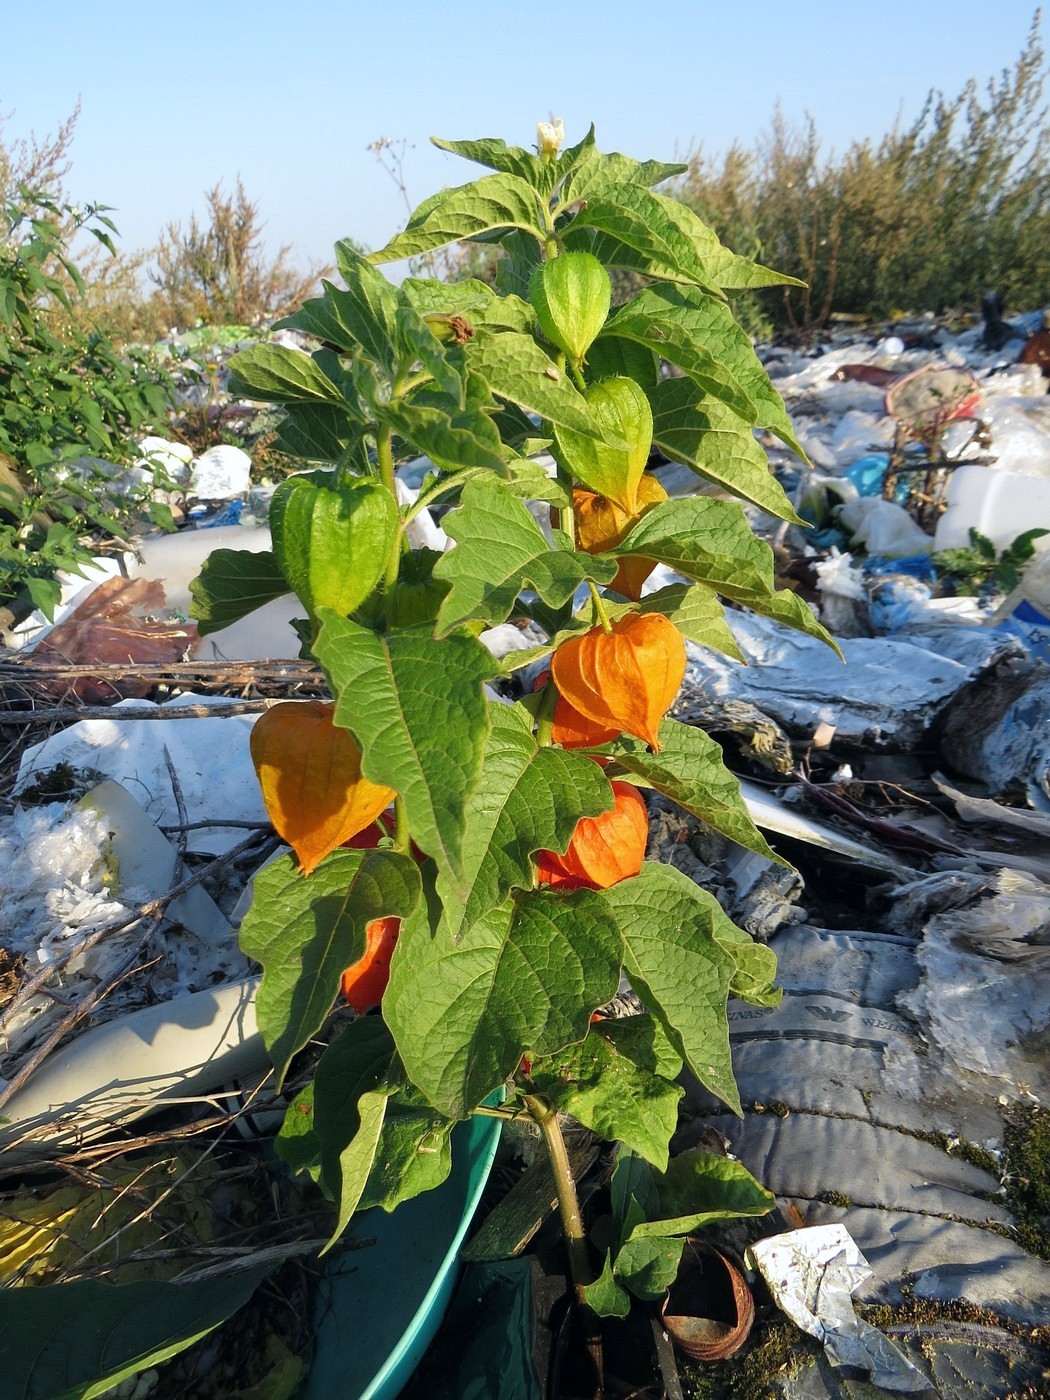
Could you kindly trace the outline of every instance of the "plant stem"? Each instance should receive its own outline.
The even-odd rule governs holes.
[[[570,1162],[555,1110],[537,1096],[526,1094],[524,1098],[525,1105],[544,1137],[555,1182],[562,1225],[577,1302],[582,1307],[588,1308],[583,1289],[594,1281],[580,1209]]]
[[[392,450],[392,430],[388,427],[381,427],[376,436],[378,461],[383,482],[397,505],[397,493]],[[384,587],[389,590],[397,583],[404,532],[402,524],[397,531],[392,541],[385,574]]]
[[[588,579],[588,586],[591,593],[595,613],[602,628],[607,635],[612,633],[612,624],[596,585]]]
[[[587,386],[581,371],[578,365],[574,363],[570,363],[568,367],[571,375],[578,389],[581,393],[585,393]]]
[[[552,742],[552,724],[558,698],[558,693],[552,678],[549,677],[545,685],[537,716],[538,721],[537,734],[537,742],[540,747],[550,746]]]
[[[407,855],[410,851],[410,836],[407,812],[403,798],[399,794],[395,799],[394,809],[395,813],[395,821],[394,840],[396,848],[403,854]]]

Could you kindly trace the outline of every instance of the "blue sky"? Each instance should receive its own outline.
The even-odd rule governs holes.
[[[931,86],[954,96],[970,76],[984,81],[1015,62],[1028,32],[1035,0],[810,0],[806,4],[755,0],[570,3],[383,3],[210,0],[28,4],[0,0],[0,107],[6,140],[51,132],[81,102],[67,193],[113,205],[124,248],[150,246],[166,223],[203,209],[203,191],[221,180],[230,188],[240,174],[265,223],[267,245],[294,244],[299,263],[327,261],[334,240],[347,234],[375,248],[406,221],[402,197],[366,146],[381,136],[407,141],[403,169],[412,202],[480,171],[429,146],[430,134],[459,138],[496,135],[523,146],[534,142],[536,120],[559,114],[572,142],[595,120],[599,148],[670,160],[698,145],[715,154],[739,139],[747,146],[767,127],[778,98],[789,121],[812,114],[827,145],[841,149],[856,137],[879,137],[898,119],[913,120]]]

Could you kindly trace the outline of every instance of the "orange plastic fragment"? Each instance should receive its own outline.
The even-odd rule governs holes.
[[[657,752],[659,725],[677,694],[686,670],[685,642],[675,625],[660,613],[630,613],[614,622],[608,634],[599,626],[562,644],[552,656],[552,674],[558,690],[587,720],[639,737]]]
[[[374,822],[396,796],[393,790],[373,783],[361,776],[361,754],[350,732],[333,724],[334,703],[312,700],[280,703],[262,714],[251,732],[250,749],[268,813],[276,831],[294,850],[304,874],[308,875],[325,856]]]
[[[369,922],[366,933],[366,948],[362,957],[342,973],[341,984],[342,995],[351,1007],[361,1015],[380,1004],[389,980],[391,959],[400,929],[400,917],[386,917]]]
[[[607,888],[639,873],[644,859],[648,835],[648,815],[644,800],[636,787],[629,783],[615,780],[611,783],[616,801],[613,808],[597,817],[579,819],[564,856],[545,850],[536,856],[539,882],[562,888]]]
[[[637,493],[638,509],[633,515],[616,502],[590,491],[576,490],[572,494],[578,547],[585,552],[598,554],[613,548],[623,540],[637,521],[653,506],[668,499],[666,491],[655,477],[646,475],[641,478]],[[619,561],[618,570],[609,587],[623,596],[636,601],[640,598],[642,586],[655,566],[655,562],[640,556],[627,556]]]

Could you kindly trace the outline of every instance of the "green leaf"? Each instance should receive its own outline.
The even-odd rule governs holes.
[[[399,1079],[392,1036],[381,1018],[365,1016],[349,1024],[325,1051],[317,1065],[314,1083],[314,1130],[319,1146],[323,1181],[337,1204],[337,1220],[330,1244],[343,1233],[360,1200],[373,1167],[390,1095],[395,1091]]]
[[[538,1093],[561,1112],[567,1113],[609,1141],[620,1141],[662,1170],[668,1165],[668,1143],[677,1125],[678,1103],[685,1091],[674,1082],[683,1064],[659,1022],[648,1014],[596,1022],[583,1044],[570,1046],[551,1059],[536,1059],[529,1077]]]
[[[734,959],[736,967],[730,986],[730,995],[749,1004],[763,1006],[777,1006],[782,998],[782,989],[774,985],[777,969],[777,957],[772,948],[755,942],[746,931],[730,923],[718,925],[715,931],[716,939]]]
[[[624,941],[626,973],[646,1006],[661,1019],[671,1040],[694,1075],[738,1113],[740,1100],[732,1073],[726,1007],[735,961],[716,940],[714,930],[728,920],[715,899],[676,869],[647,862],[637,877],[622,881],[600,894]]]
[[[689,374],[702,388],[720,399],[750,425],[766,427],[806,461],[782,400],[756,356],[749,337],[736,322],[727,303],[696,288],[663,284],[645,289],[616,312],[607,323],[606,332],[641,342]]]
[[[464,843],[464,877],[470,891],[465,901],[449,889],[439,873],[438,890],[444,905],[446,931],[454,938],[505,901],[512,888],[530,889],[534,881],[531,857],[542,849],[564,852],[580,817],[593,817],[613,807],[613,794],[603,773],[592,760],[551,747],[538,748],[524,716],[517,708],[494,703],[490,705],[491,729],[486,747],[478,793],[469,810]]]
[[[483,138],[475,140],[454,141],[431,137],[431,143],[441,149],[494,170],[515,176],[537,189],[542,188],[545,180],[545,167],[535,154],[519,147],[509,146],[500,138]]]
[[[241,926],[240,945],[245,954],[262,965],[263,975],[256,1002],[257,1021],[281,1085],[292,1056],[319,1030],[336,999],[342,972],[365,953],[367,924],[382,917],[408,917],[420,899],[420,878],[415,862],[390,850],[365,851],[340,849],[325,858],[308,878],[299,874],[293,855],[285,855],[259,871],[255,877],[253,902]]]
[[[482,328],[464,348],[467,363],[485,382],[493,394],[516,405],[527,413],[535,413],[552,425],[566,428],[622,448],[622,441],[604,431],[566,373],[559,370],[552,360],[530,335],[509,331],[495,333]]]
[[[560,201],[563,206],[582,199],[588,199],[605,194],[609,189],[629,183],[648,188],[687,171],[688,167],[681,164],[669,164],[653,160],[642,162],[616,152],[598,153],[592,146],[567,176],[560,194]]]
[[[658,1213],[659,1205],[655,1182],[655,1173],[650,1163],[635,1153],[622,1147],[617,1152],[610,1185],[610,1196],[613,1220],[620,1244],[624,1241],[637,1221]]]
[[[583,246],[576,241],[576,230],[593,229],[609,238],[599,238],[592,246],[593,254],[604,263],[615,266],[626,266],[656,277],[685,281],[717,293],[718,288],[693,242],[668,213],[665,206],[674,202],[661,199],[641,184],[624,183],[608,187],[599,194],[589,196],[584,207],[575,217],[565,236],[569,247]],[[617,255],[620,248],[628,252],[625,259]]]
[[[305,1172],[317,1183],[320,1177],[320,1142],[314,1128],[314,1082],[310,1081],[289,1103],[274,1143],[275,1153],[294,1176]]]
[[[451,1118],[463,1118],[516,1068],[523,1053],[550,1054],[587,1035],[590,1013],[611,998],[618,986],[622,940],[601,896],[586,889],[564,894],[534,891],[493,910],[454,940],[442,926],[433,932],[423,914],[403,923],[382,1008],[411,1081],[439,1111]]]
[[[30,577],[26,581],[25,587],[35,607],[39,608],[49,623],[54,623],[55,610],[61,601],[61,587],[56,580],[49,578]]]
[[[188,1284],[149,1281],[118,1285],[90,1280],[34,1287],[0,1289],[0,1346],[4,1359],[4,1389],[19,1400],[95,1400],[123,1381],[165,1361],[192,1345],[238,1311],[272,1270],[266,1265]]]
[[[567,488],[554,476],[549,475],[545,466],[541,463],[523,456],[511,459],[506,465],[510,476],[505,482],[506,489],[519,499],[527,501],[544,501],[555,506],[565,507],[571,503],[571,495]]]
[[[631,1240],[671,1235],[685,1235],[720,1221],[767,1215],[776,1205],[775,1197],[760,1184],[740,1162],[696,1149],[690,1149],[671,1159],[666,1172],[655,1179],[659,1198],[660,1218],[647,1220],[635,1226],[630,1236]]]
[[[716,592],[829,644],[838,652],[836,644],[801,598],[787,590],[775,591],[772,549],[753,535],[741,505],[705,497],[673,498],[649,509],[620,544],[608,552],[614,555],[637,555],[658,560]]]
[[[347,284],[345,288],[338,288],[326,280],[322,280],[323,296],[307,300],[299,311],[275,323],[275,329],[288,328],[303,331],[348,351],[362,348],[369,357],[389,371],[394,366],[395,320],[399,300],[397,291],[378,270],[344,240],[336,244],[337,259],[340,272]]]
[[[419,256],[450,243],[470,238],[492,229],[519,228],[541,239],[544,235],[538,196],[529,183],[519,175],[498,173],[459,187],[444,191],[432,201],[427,202],[425,217],[413,222],[382,249],[369,255],[370,262],[381,263]]]
[[[569,601],[582,581],[590,579],[607,584],[615,574],[615,566],[603,557],[552,548],[525,505],[496,480],[478,479],[464,486],[460,506],[443,519],[444,530],[456,541],[456,548],[445,554],[434,570],[435,576],[452,584],[438,616],[438,633],[443,636],[467,620],[480,619],[494,626],[508,617],[522,588],[531,588],[555,608]]]
[[[676,225],[682,235],[689,239],[715,285],[726,290],[739,290],[779,285],[800,287],[806,285],[797,279],[770,269],[732,252],[721,243],[716,233],[690,208],[679,200],[663,195],[655,195],[667,217]]]
[[[258,344],[235,354],[229,362],[229,391],[231,395],[269,402],[325,402],[346,409],[345,399],[339,389],[313,359],[304,352],[268,344]]]
[[[400,360],[408,364],[417,359],[432,377],[436,388],[451,399],[456,408],[462,410],[465,405],[465,386],[461,372],[446,355],[444,348],[432,329],[412,306],[400,306],[397,311],[396,326],[396,342]]]
[[[677,1275],[686,1241],[684,1237],[648,1237],[629,1238],[618,1251],[615,1263],[616,1277],[637,1297],[644,1301],[658,1301],[667,1292]]]
[[[585,360],[588,383],[596,383],[608,378],[624,376],[635,380],[647,393],[660,381],[659,362],[657,355],[645,346],[634,341],[606,334],[592,344]]]
[[[393,496],[381,482],[364,478],[335,488],[331,473],[317,472],[291,476],[279,485],[271,501],[269,516],[275,558],[280,570],[313,619],[321,606],[345,615],[360,606],[382,578],[399,523],[399,512]]]
[[[802,523],[772,472],[765,451],[755,439],[752,429],[722,402],[706,394],[689,378],[670,378],[662,381],[648,393],[653,412],[653,444],[667,457],[693,468],[700,476],[761,507],[770,514],[797,524]]]
[[[738,780],[725,766],[721,747],[701,729],[669,718],[662,722],[659,733],[661,747],[659,753],[652,753],[643,742],[627,736],[593,751],[612,756],[619,767],[666,796],[736,843],[784,866],[789,864],[771,849],[755,825],[741,796]]]
[[[396,400],[377,411],[381,421],[443,469],[452,472],[471,466],[502,472],[504,468],[502,448],[497,428],[486,413],[473,409],[451,413],[449,405],[424,402],[419,395],[410,400]]]
[[[283,419],[277,428],[275,446],[291,457],[309,462],[338,463],[360,429],[348,405],[337,406],[325,403],[288,404]]]
[[[213,551],[204,562],[200,573],[189,585],[191,599],[190,616],[197,620],[199,635],[204,636],[222,629],[269,602],[290,592],[289,584],[277,566],[273,553],[219,549]]]
[[[480,325],[531,333],[536,325],[535,313],[527,301],[516,295],[500,296],[486,283],[473,279],[452,283],[431,279],[406,278],[400,287],[409,304],[422,316],[437,314],[451,316],[458,315],[475,327]]]
[[[594,1283],[584,1286],[582,1292],[591,1309],[600,1317],[610,1317],[623,1318],[628,1315],[631,1305],[630,1297],[622,1287],[618,1284],[614,1275],[610,1253],[607,1250],[601,1275]]]
[[[489,730],[489,713],[481,683],[497,674],[498,667],[484,646],[474,638],[460,633],[436,643],[429,623],[381,636],[322,609],[322,627],[314,649],[337,698],[334,723],[350,729],[363,752],[362,772],[370,781],[394,788],[404,801],[414,841],[438,862],[444,879],[465,899],[469,892],[464,871],[464,843],[468,806],[476,791]]]
[[[436,1112],[410,1087],[404,1086],[388,1099],[385,1118],[374,1163],[357,1208],[362,1211],[376,1206],[389,1212],[402,1202],[439,1186],[448,1176],[452,1166],[451,1143],[453,1121]]]

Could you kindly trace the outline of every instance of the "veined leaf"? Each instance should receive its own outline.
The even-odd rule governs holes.
[[[611,1317],[624,1318],[628,1315],[631,1305],[630,1297],[618,1283],[614,1274],[610,1252],[607,1251],[600,1276],[594,1283],[584,1286],[582,1291],[588,1305],[600,1317]]]
[[[452,1121],[434,1110],[411,1087],[403,1086],[387,1100],[386,1113],[374,1162],[357,1207],[359,1211],[377,1206],[389,1212],[402,1202],[437,1187],[448,1177],[452,1165],[451,1144]]]
[[[642,1237],[630,1237],[618,1251],[615,1263],[616,1277],[636,1296],[645,1301],[659,1301],[676,1279],[686,1241],[684,1237]]]
[[[567,176],[560,192],[560,203],[563,207],[577,201],[600,196],[611,188],[628,183],[650,188],[687,171],[688,167],[681,164],[670,164],[653,160],[641,162],[616,152],[600,153],[592,148],[578,162],[575,168]]]
[[[538,1093],[560,1111],[565,1112],[610,1141],[619,1140],[662,1170],[667,1166],[669,1141],[677,1125],[678,1103],[685,1091],[674,1082],[683,1064],[660,1023],[648,1014],[604,1020],[595,1024],[582,1044],[569,1046],[553,1058],[534,1060],[530,1078]]]
[[[202,565],[201,573],[189,584],[192,600],[190,615],[197,620],[199,635],[204,636],[222,629],[275,599],[288,594],[291,590],[288,582],[281,573],[271,551],[240,551],[220,549],[212,552]]]
[[[721,243],[716,233],[688,205],[677,199],[663,195],[654,195],[666,215],[692,244],[714,285],[726,290],[738,290],[778,285],[805,286],[803,282],[758,264],[743,256],[733,253]]]
[[[419,313],[412,306],[400,306],[397,311],[395,334],[399,358],[404,361],[418,360],[433,379],[435,387],[449,398],[459,410],[465,407],[465,386],[461,371],[446,355],[444,347]]]
[[[783,402],[754,352],[750,339],[734,319],[728,304],[693,287],[662,284],[644,289],[610,318],[605,332],[639,341],[681,368],[705,390],[721,400],[750,425],[766,427],[806,461]]]
[[[367,925],[378,917],[408,917],[420,899],[420,878],[414,861],[391,851],[339,850],[324,859],[308,880],[297,872],[292,856],[284,856],[256,873],[253,902],[241,926],[240,943],[244,952],[262,965],[263,975],[257,998],[256,1017],[280,1084],[292,1057],[317,1032],[336,1000],[342,971],[363,955]]]
[[[669,459],[687,464],[704,478],[757,505],[774,516],[796,523],[802,523],[769,466],[765,451],[755,439],[752,429],[722,402],[706,394],[689,378],[668,378],[648,392],[653,412],[653,442]]]
[[[380,1017],[363,1017],[349,1024],[328,1046],[317,1065],[313,1088],[314,1132],[320,1151],[322,1179],[338,1207],[337,1224],[332,1237],[333,1241],[342,1234],[361,1197],[371,1171],[389,1097],[396,1090],[400,1077],[396,1054],[389,1030]]]
[[[725,767],[721,747],[702,730],[673,719],[665,719],[659,728],[660,751],[654,755],[641,741],[625,737],[594,751],[612,755],[619,767],[638,777],[645,786],[651,786],[733,841],[781,865],[788,864],[770,848],[752,820],[740,793],[738,779]]]
[[[639,874],[600,893],[624,940],[626,973],[646,1006],[661,1019],[672,1042],[694,1075],[739,1114],[740,1100],[732,1073],[726,1005],[736,963],[715,938],[714,929],[728,920],[715,899],[674,868],[647,862]]]
[[[535,154],[519,147],[509,146],[500,138],[484,138],[473,140],[455,141],[431,137],[431,143],[441,149],[494,170],[518,177],[529,185],[538,189],[542,187],[546,168]]]
[[[772,549],[753,535],[740,505],[706,497],[674,498],[651,508],[618,546],[608,552],[613,555],[639,555],[661,561],[722,595],[826,642],[838,652],[837,646],[802,599],[787,590],[774,590]]]
[[[322,609],[322,627],[314,649],[337,697],[336,722],[351,730],[363,752],[362,773],[372,781],[395,789],[404,801],[414,841],[438,862],[449,888],[467,896],[463,849],[468,807],[477,787],[490,722],[482,683],[498,673],[498,665],[479,641],[461,633],[436,643],[430,623],[381,635]]]
[[[345,408],[345,401],[340,390],[311,357],[304,352],[269,344],[259,344],[234,354],[229,363],[230,379],[229,388],[230,394],[262,401],[282,403],[301,402],[323,402]]]
[[[614,994],[619,980],[622,940],[601,896],[587,889],[564,895],[534,891],[493,910],[455,941],[441,926],[434,933],[422,913],[403,924],[382,1009],[410,1079],[439,1111],[451,1118],[463,1118],[515,1069],[523,1053],[551,1054],[586,1036],[590,1014]]]
[[[568,376],[557,368],[553,361],[530,335],[512,331],[494,332],[481,328],[464,348],[466,362],[486,383],[493,394],[517,406],[527,413],[535,413],[552,425],[563,427],[621,448],[627,446],[619,438],[605,432]]]
[[[718,1221],[767,1215],[776,1205],[775,1197],[761,1185],[740,1162],[698,1149],[690,1149],[671,1159],[666,1172],[655,1178],[661,1217],[636,1224],[629,1239],[688,1234]]]
[[[491,729],[485,751],[478,794],[469,811],[464,844],[464,872],[470,892],[465,901],[447,889],[439,872],[437,886],[444,903],[445,929],[454,938],[504,902],[511,888],[530,889],[534,881],[531,858],[538,850],[564,852],[580,817],[593,817],[612,808],[612,791],[600,768],[589,759],[551,747],[538,747],[520,710],[494,703],[490,707]]]
[[[326,280],[322,281],[323,297],[307,300],[299,311],[277,322],[275,328],[288,328],[303,331],[348,351],[362,348],[368,356],[389,370],[394,367],[395,319],[399,300],[397,291],[382,274],[344,240],[335,245],[339,269],[347,284],[345,288],[338,288]]]
[[[269,1264],[189,1284],[147,1281],[119,1285],[93,1280],[0,1290],[0,1341],[4,1358],[4,1387],[19,1400],[95,1400],[125,1380],[166,1361],[211,1332],[240,1309],[272,1270]]]
[[[402,294],[421,316],[431,313],[461,316],[474,327],[481,325],[531,333],[536,324],[535,313],[527,301],[516,295],[500,296],[486,283],[473,279],[450,283],[434,279],[406,278],[401,285]]]
[[[502,473],[504,466],[499,431],[485,412],[470,408],[462,412],[450,412],[447,404],[424,401],[423,396],[417,395],[410,400],[395,400],[378,410],[380,420],[446,471],[457,471],[473,465]]]
[[[277,426],[276,445],[289,456],[309,462],[338,464],[361,429],[348,404],[338,406],[326,403],[298,403],[286,405],[284,420]]]
[[[774,984],[777,971],[777,957],[773,949],[766,945],[755,942],[747,932],[733,924],[718,926],[715,937],[734,959],[736,970],[730,986],[730,995],[749,1004],[764,1006],[778,1006],[782,998],[782,989]]]
[[[427,205],[424,217],[415,220],[382,249],[369,255],[370,262],[381,263],[419,256],[450,243],[471,238],[492,229],[519,228],[541,239],[544,235],[538,194],[521,175],[498,173],[459,187],[444,191]]]
[[[607,236],[613,247],[605,247],[607,239],[599,238],[591,249],[600,261],[617,266],[629,266],[657,277],[686,281],[718,294],[718,287],[698,253],[694,243],[667,212],[666,205],[674,202],[660,199],[641,184],[624,183],[610,186],[587,198],[585,206],[574,218],[566,239],[569,247],[576,247],[575,231],[589,228]],[[623,261],[615,255],[621,245],[631,254]]]
[[[445,554],[434,570],[435,576],[452,584],[438,615],[438,635],[444,635],[465,621],[479,619],[494,625],[507,619],[522,588],[531,588],[555,608],[571,599],[579,585],[588,578],[606,584],[615,575],[615,566],[606,558],[573,551],[552,549],[525,505],[497,481],[477,479],[464,486],[460,506],[443,519],[444,528],[456,542],[456,548]]]

